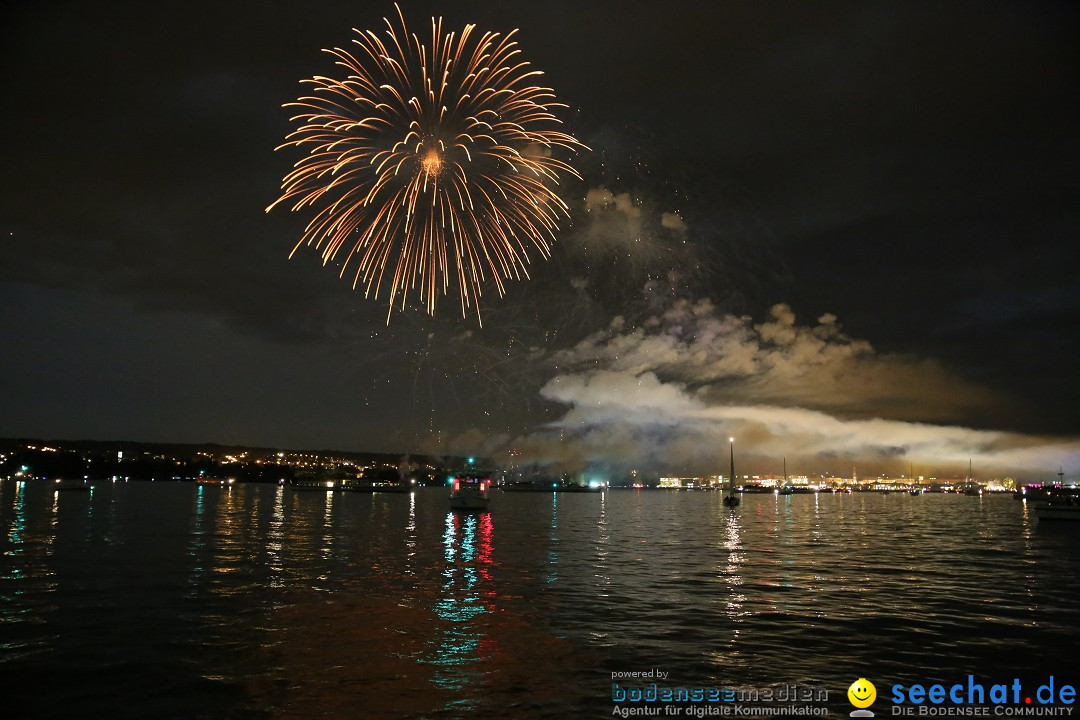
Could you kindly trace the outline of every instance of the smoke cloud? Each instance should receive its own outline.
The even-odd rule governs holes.
[[[909,462],[939,473],[965,472],[969,457],[982,472],[1046,472],[1080,460],[1080,442],[961,427],[957,421],[1006,402],[998,394],[960,379],[933,360],[878,352],[869,343],[846,335],[835,316],[824,315],[811,325],[799,325],[790,307],[776,304],[764,322],[721,313],[708,301],[682,301],[630,328],[621,318],[572,347],[550,355],[557,372],[540,390],[542,397],[566,409],[563,416],[531,434],[515,439],[514,446],[524,459],[573,471],[598,467],[659,472],[716,473],[726,468],[729,435],[735,437],[741,464],[758,472],[776,472],[783,456],[795,472],[845,472],[857,463],[867,472],[907,469]]]

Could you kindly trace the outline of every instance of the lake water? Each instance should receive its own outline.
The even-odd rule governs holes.
[[[181,483],[99,483],[92,492],[53,492],[48,483],[0,481],[0,683],[4,717],[223,718],[552,718],[611,717],[613,673],[663,669],[672,685],[763,687],[792,683],[829,689],[832,715],[847,715],[846,688],[859,676],[873,680],[882,699],[893,683],[953,683],[972,675],[989,683],[1028,677],[1076,683],[1080,638],[1080,527],[1040,525],[1024,503],[1005,497],[880,495],[747,495],[735,514],[722,507],[719,493],[618,490],[594,494],[494,493],[490,514],[448,513],[447,490],[433,488],[402,495],[307,492],[267,485],[203,486]],[[878,699],[879,718],[890,710]]]

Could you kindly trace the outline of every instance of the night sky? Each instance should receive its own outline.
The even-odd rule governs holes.
[[[539,462],[708,469],[731,432],[763,469],[783,454],[811,467],[957,465],[971,455],[989,466],[1038,474],[1080,462],[1080,340],[1076,3],[675,2],[408,3],[404,15],[416,31],[441,14],[450,29],[519,30],[523,52],[565,103],[566,129],[592,149],[573,160],[583,176],[560,191],[572,210],[550,261],[533,256],[533,278],[484,295],[484,327],[445,301],[434,319],[414,308],[385,321],[385,301],[366,300],[309,248],[288,259],[307,218],[282,208],[265,213],[298,153],[274,150],[292,127],[283,104],[300,94],[300,79],[335,71],[321,48],[348,44],[352,28],[379,28],[392,3],[26,3],[4,12],[4,184],[0,212],[5,248],[0,268],[1,436],[238,443],[275,447],[497,453],[513,446]]]

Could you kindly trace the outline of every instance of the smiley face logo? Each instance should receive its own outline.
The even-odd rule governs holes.
[[[851,704],[857,708],[866,708],[873,704],[876,698],[876,688],[872,683],[864,678],[860,678],[853,683],[848,689],[848,697]]]

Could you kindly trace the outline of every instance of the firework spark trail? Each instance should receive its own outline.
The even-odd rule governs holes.
[[[444,35],[441,19],[432,18],[430,46],[408,31],[400,7],[396,6],[399,26],[386,19],[385,34],[357,30],[355,55],[340,47],[327,51],[348,74],[344,80],[318,76],[306,81],[315,91],[285,105],[301,110],[290,120],[301,123],[278,149],[292,146],[306,152],[283,179],[281,196],[266,211],[287,200],[297,212],[306,206],[319,207],[289,257],[305,244],[320,249],[324,266],[348,247],[340,275],[354,262],[353,289],[363,284],[365,297],[379,297],[384,281],[389,287],[388,323],[395,306],[404,309],[410,291],[417,291],[429,314],[435,314],[437,294],[447,295],[453,275],[464,316],[470,306],[478,313],[483,284],[490,279],[502,297],[506,280],[528,278],[530,248],[548,258],[560,217],[568,217],[568,207],[555,192],[561,173],[581,178],[570,164],[552,156],[552,149],[574,153],[586,147],[562,130],[553,110],[564,107],[549,88],[531,84],[542,74],[522,59],[514,35],[487,32],[477,37],[474,24]]]

